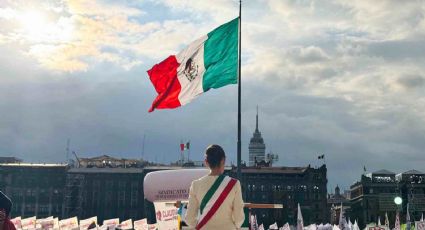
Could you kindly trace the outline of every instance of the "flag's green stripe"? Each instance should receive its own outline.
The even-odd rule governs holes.
[[[224,175],[220,175],[216,180],[212,186],[208,191],[202,200],[200,206],[200,213],[202,214],[204,209],[206,205],[209,201],[220,185],[222,181],[223,181],[225,177]]]
[[[212,88],[218,88],[230,84],[237,84],[238,52],[238,33],[239,17],[229,22],[220,26],[208,34],[208,38],[204,45],[204,60],[205,72],[203,78],[203,91],[205,92]]]

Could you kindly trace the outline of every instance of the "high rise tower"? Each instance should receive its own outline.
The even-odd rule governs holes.
[[[257,107],[256,124],[256,128],[253,134],[253,136],[250,140],[249,149],[249,166],[255,166],[255,160],[258,162],[265,160],[265,146],[264,141],[258,128],[258,105]]]

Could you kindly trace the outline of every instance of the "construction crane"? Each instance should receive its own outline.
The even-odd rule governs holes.
[[[78,163],[78,169],[80,166],[80,160],[75,151],[72,151],[72,152],[76,159]]]

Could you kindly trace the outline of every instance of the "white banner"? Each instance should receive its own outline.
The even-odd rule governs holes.
[[[148,224],[148,230],[157,230],[158,228],[157,229],[157,224]]]
[[[90,225],[94,223],[97,227],[97,216],[93,216],[95,217],[87,218],[89,219],[80,220],[80,230],[87,230]]]
[[[166,203],[162,202],[154,202],[156,216],[157,224],[158,229],[163,230],[178,230],[178,209],[173,205],[167,205]]]
[[[148,226],[147,219],[145,218],[140,220],[134,221],[134,229],[137,230],[148,230]]]
[[[425,230],[425,221],[416,221],[415,224],[415,230]]]
[[[103,225],[108,227],[108,229],[112,228],[112,229],[119,225],[120,221],[119,223],[119,218],[113,218],[115,219],[111,219],[105,220],[103,221]]]
[[[16,217],[12,219],[11,220],[11,221],[14,225],[16,229],[20,229],[22,228],[21,225],[22,227],[21,222],[21,217],[19,216],[20,217]]]
[[[61,230],[71,230],[79,227],[78,222],[78,221],[77,217],[73,217],[71,218],[70,218],[62,220],[59,221],[59,226]]]
[[[121,222],[122,223],[118,225],[118,228],[121,229],[125,230],[132,229],[133,229],[133,224],[132,219],[128,219],[128,220]]]
[[[108,230],[108,226],[106,225],[101,225],[103,226],[99,226],[98,229],[99,230]]]
[[[43,219],[40,221],[41,229],[45,230],[49,230],[54,228],[55,220],[52,218],[45,218],[47,219]]]
[[[34,217],[36,216],[24,219],[21,220],[21,225],[22,229],[34,229],[36,224],[36,217]]]

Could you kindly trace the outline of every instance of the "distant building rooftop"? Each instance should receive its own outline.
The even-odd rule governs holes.
[[[69,165],[65,164],[47,163],[0,163],[0,166],[13,167],[66,167]]]
[[[243,173],[263,173],[267,174],[268,173],[287,174],[300,174],[305,172],[309,167],[245,167],[247,168],[242,168],[241,171]]]
[[[14,157],[0,157],[0,163],[18,163],[22,162],[22,160],[18,158]]]
[[[395,175],[395,173],[387,170],[386,169],[383,169],[376,171],[371,174],[387,175]]]
[[[110,155],[102,155],[100,156],[88,158],[78,158],[78,167],[81,168],[119,168],[117,167],[126,168],[140,168],[146,165],[148,163],[141,160],[135,159],[118,158],[109,156]]]
[[[401,174],[410,175],[424,175],[425,173],[422,172],[414,169],[407,171]]]
[[[143,173],[144,171],[144,169],[140,168],[72,168],[68,170],[68,173]]]

